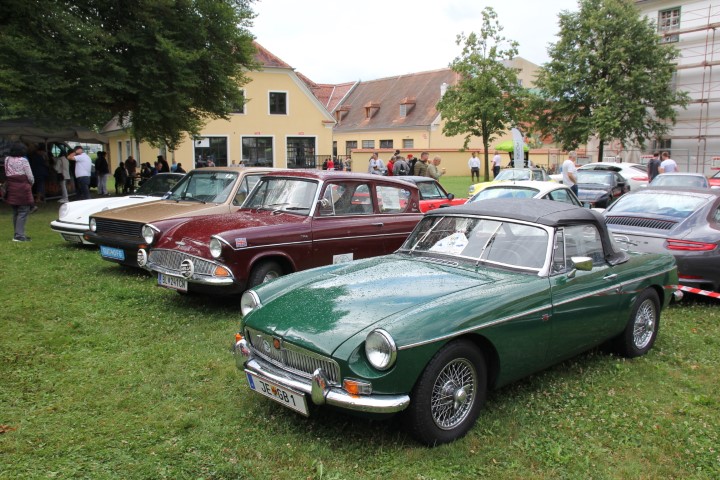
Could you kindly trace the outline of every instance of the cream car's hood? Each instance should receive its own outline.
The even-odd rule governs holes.
[[[133,205],[117,208],[100,213],[93,216],[100,218],[143,223],[147,223],[159,220],[179,217],[227,213],[235,211],[240,207],[229,204],[206,203],[190,201],[162,200],[148,204]]]

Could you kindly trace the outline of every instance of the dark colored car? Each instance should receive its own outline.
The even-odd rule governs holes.
[[[674,259],[668,254],[627,254],[612,242],[600,213],[561,202],[535,199],[494,199],[428,212],[396,254],[339,265],[328,266],[280,278],[244,293],[241,302],[243,321],[234,349],[238,366],[251,390],[307,416],[317,404],[369,415],[386,415],[401,412],[404,425],[421,442],[432,445],[453,441],[473,428],[488,392],[606,342],[622,355],[635,358],[651,350],[658,332],[661,312],[676,291],[677,273]]]
[[[467,202],[466,198],[457,199],[454,194],[447,192],[438,181],[430,177],[416,176],[400,176],[399,179],[413,183],[418,187],[420,198],[420,210],[424,213],[431,210],[442,207],[461,205]]]
[[[578,199],[582,202],[584,206],[595,208],[606,208],[619,197],[630,191],[630,188],[625,180],[618,172],[606,170],[586,170],[578,169],[576,174],[577,178],[578,192]]]
[[[395,251],[422,217],[417,186],[391,177],[331,171],[306,171],[277,172],[263,176],[238,212],[231,214],[152,223],[142,228],[150,251],[142,249],[138,254],[139,263],[158,273],[158,285],[183,292],[197,292],[215,294],[233,294],[286,274],[314,267],[382,255]]]
[[[628,244],[630,249],[641,252],[662,253],[672,253],[677,261],[680,283],[687,286],[714,291],[720,291],[720,190],[659,187],[649,187],[623,197],[604,212],[608,227],[618,241]]]

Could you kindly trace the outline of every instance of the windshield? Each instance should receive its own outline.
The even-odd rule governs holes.
[[[708,188],[708,183],[705,177],[698,175],[682,175],[660,174],[649,184],[652,186],[670,186],[677,187],[700,188]]]
[[[652,193],[647,193],[628,195],[619,198],[611,208],[606,212],[613,215],[627,213],[638,213],[670,216],[678,218],[686,218],[709,200],[700,196],[654,192]]]
[[[535,226],[476,217],[454,216],[431,216],[423,219],[407,239],[401,249],[413,253],[439,254],[480,263],[489,263],[525,269],[540,270],[545,263],[548,249],[548,234],[546,230]]]
[[[261,179],[243,205],[243,208],[256,209],[267,209],[279,211],[287,211],[307,216],[310,212],[317,192],[318,185],[316,181],[294,178],[283,178],[268,177]]]
[[[167,198],[170,200],[181,201],[197,201],[205,203],[224,203],[232,193],[238,177],[238,173],[232,172],[194,170],[183,178],[175,187]]]
[[[155,196],[162,196],[169,192],[178,182],[182,177],[182,175],[168,174],[160,174],[149,178],[135,191],[134,195]]]
[[[477,201],[496,198],[532,198],[539,193],[539,190],[527,187],[506,187],[488,187],[481,191],[470,199],[467,203],[477,202]]]
[[[504,181],[512,180],[519,181],[528,180],[532,180],[531,175],[531,171],[528,169],[507,169],[500,172],[494,180],[497,181],[503,180]]]
[[[614,173],[605,171],[582,170],[578,170],[576,174],[577,176],[577,183],[609,185],[613,184]]]

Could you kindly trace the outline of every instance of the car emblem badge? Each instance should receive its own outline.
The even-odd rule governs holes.
[[[186,245],[184,241],[180,240],[182,241],[176,241],[176,245],[180,246],[184,246]]]
[[[270,353],[271,347],[270,348],[270,344],[267,340],[263,340],[262,342],[262,346],[263,350],[267,353]]]
[[[194,273],[194,267],[193,263],[190,259],[186,259],[181,262],[180,267],[180,271],[183,276],[187,278],[191,278]]]

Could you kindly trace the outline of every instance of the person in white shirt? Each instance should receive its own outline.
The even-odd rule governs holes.
[[[495,153],[493,159],[493,178],[498,177],[496,176],[500,173],[501,167],[501,157],[498,151],[495,151]]]
[[[578,193],[577,178],[576,174],[577,170],[576,165],[576,161],[577,155],[575,151],[571,151],[567,154],[569,158],[564,161],[561,168],[562,170],[563,184],[567,186],[577,195]]]
[[[386,170],[384,162],[378,158],[378,154],[376,151],[371,157],[369,162],[368,173],[379,175],[384,175]]]
[[[477,177],[477,182],[481,181],[479,175],[480,169],[480,164],[481,166],[480,160],[477,156],[477,152],[473,152],[471,157],[468,161],[468,166],[471,172],[471,181],[474,181]]]
[[[75,173],[78,189],[77,200],[91,199],[89,190],[90,182],[90,178],[92,171],[92,160],[88,155],[84,153],[84,149],[80,145],[74,148],[75,154]]]
[[[677,164],[674,160],[670,158],[669,154],[670,153],[666,151],[662,153],[662,161],[658,170],[660,174],[661,173],[673,173],[679,171]]]

